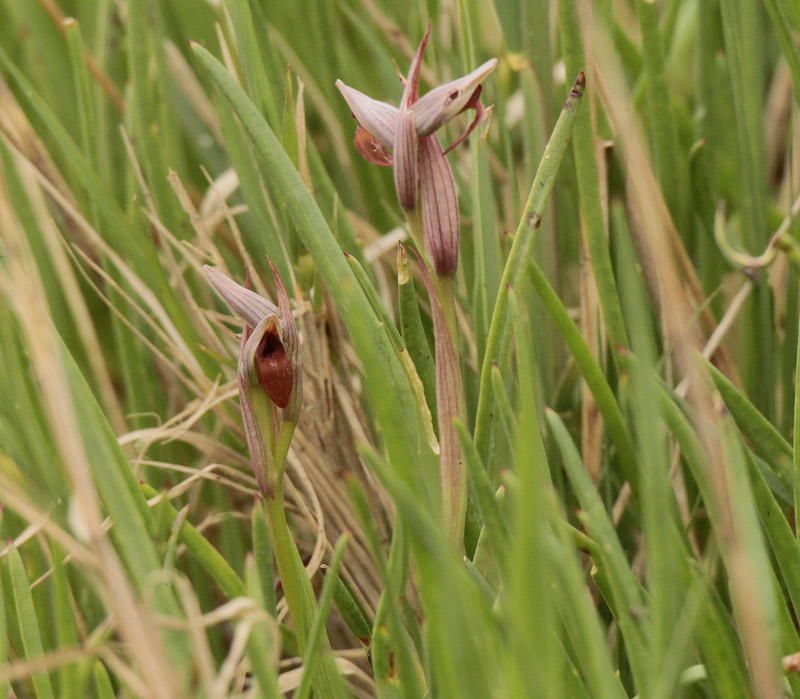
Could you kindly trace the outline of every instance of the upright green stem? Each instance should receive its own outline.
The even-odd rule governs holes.
[[[598,168],[595,157],[595,135],[590,111],[585,110],[576,120],[572,142],[582,218],[585,224],[587,244],[609,341],[611,348],[628,347],[628,340],[608,244],[604,213],[600,193]],[[558,0],[559,23],[565,63],[569,74],[573,74],[585,64],[583,41],[577,0]],[[616,352],[611,355],[616,362]]]
[[[458,348],[457,318],[456,313],[455,290],[455,279],[453,275],[448,275],[444,276],[434,276],[434,286],[443,310],[447,325],[454,347]]]
[[[263,498],[264,506],[269,528],[270,537],[279,575],[290,614],[294,622],[298,645],[304,663],[308,663],[310,652],[318,657],[312,681],[315,697],[334,697],[341,696],[341,684],[331,651],[330,644],[327,634],[323,633],[315,647],[311,649],[308,644],[316,607],[314,592],[286,520],[282,488],[273,498]]]
[[[800,512],[800,337],[798,337],[795,382],[793,448],[793,489],[795,513]],[[800,527],[796,527],[796,535],[800,540]]]
[[[404,211],[410,234],[415,245],[422,255],[427,258],[427,253],[425,249],[421,212],[419,207],[412,211]]]
[[[305,613],[301,590],[301,584],[298,574],[298,564],[302,569],[302,562],[290,532],[286,518],[283,497],[281,493],[272,498],[264,498],[265,513],[269,524],[269,531],[278,571],[290,614],[294,622],[300,652],[304,655],[307,638],[307,633],[310,620]]]
[[[490,453],[496,421],[492,418],[493,391],[491,383],[492,366],[497,363],[502,372],[507,362],[510,342],[509,289],[517,287],[528,265],[543,212],[553,187],[558,170],[572,131],[585,87],[585,76],[581,70],[572,88],[546,148],[538,169],[504,270],[493,313],[481,372],[480,389],[475,428],[475,444],[482,459],[491,471]]]

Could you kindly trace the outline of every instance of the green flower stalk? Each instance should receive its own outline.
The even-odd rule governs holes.
[[[443,516],[449,537],[458,551],[463,550],[463,535],[467,496],[467,482],[453,419],[464,420],[463,388],[457,351],[458,341],[454,282],[458,261],[460,224],[455,179],[445,155],[465,139],[491,112],[491,108],[485,109],[480,100],[483,80],[496,68],[497,60],[492,58],[466,76],[433,88],[421,98],[418,93],[420,68],[431,30],[430,24],[411,62],[399,107],[377,101],[338,81],[336,85],[349,105],[358,124],[354,140],[355,147],[370,163],[392,167],[395,189],[416,246],[425,252],[434,273],[432,280],[425,263],[420,260],[434,315],[438,427],[440,447],[440,474]],[[475,111],[475,117],[464,132],[445,150],[435,132],[468,108]]]

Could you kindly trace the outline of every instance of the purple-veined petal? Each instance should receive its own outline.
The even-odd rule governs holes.
[[[375,137],[384,147],[392,147],[394,143],[398,109],[391,105],[374,99],[344,84],[341,80],[337,80],[336,85],[346,101],[359,125]]]
[[[458,202],[452,170],[445,156],[437,135],[433,134],[420,140],[419,146],[420,193],[422,208],[422,221],[425,244],[438,276],[454,274],[457,267],[459,243],[459,221]]]
[[[256,478],[259,492],[264,496],[270,498],[275,496],[274,489],[270,484],[267,478],[267,470],[270,460],[263,433],[260,427],[251,395],[252,387],[244,377],[242,370],[246,363],[244,359],[246,346],[251,337],[252,329],[245,323],[242,334],[239,357],[238,385],[244,429],[253,471]]]
[[[405,82],[403,94],[400,105],[401,112],[405,108],[409,108],[417,102],[418,96],[419,75],[421,68],[423,55],[433,26],[430,22],[427,29],[420,43],[410,65],[408,76]]]
[[[497,59],[491,59],[464,77],[444,84],[432,89],[422,97],[414,104],[415,124],[417,133],[421,137],[429,135],[451,120],[467,107],[476,89],[497,65]]]
[[[431,23],[427,29],[412,60],[399,107],[394,144],[394,182],[400,206],[410,212],[416,209],[419,178],[418,165],[418,140],[415,129],[412,107],[417,100],[419,77],[424,51],[431,32]]]
[[[394,168],[393,173],[395,187],[400,205],[404,210],[411,211],[416,210],[419,178],[418,163],[418,138],[415,131],[413,113],[407,109],[401,109],[395,136],[394,153]]]
[[[483,106],[480,100],[480,95],[482,90],[482,86],[478,86],[471,97],[464,109],[472,109],[476,112],[473,120],[459,137],[445,149],[444,154],[446,155],[466,139],[469,135],[494,107],[490,107],[488,110],[484,110]]]
[[[210,282],[226,302],[233,312],[243,320],[253,329],[269,314],[276,315],[280,320],[280,311],[275,304],[231,280],[224,274],[215,268],[206,265],[202,268]]]

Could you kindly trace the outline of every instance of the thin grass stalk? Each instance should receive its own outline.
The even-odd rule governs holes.
[[[628,347],[628,339],[610,256],[605,220],[600,194],[599,177],[595,153],[596,143],[591,109],[583,109],[576,119],[573,137],[573,152],[578,183],[582,217],[586,227],[589,254],[593,268],[609,342],[614,352],[619,347]],[[559,0],[559,25],[567,73],[573,74],[586,66],[582,39],[583,35],[578,11],[577,0]]]
[[[487,348],[481,367],[479,396],[475,422],[475,444],[482,459],[492,473],[494,468],[491,452],[493,448],[495,421],[490,414],[493,401],[491,381],[492,366],[496,363],[503,372],[507,365],[510,340],[510,322],[508,312],[508,290],[518,286],[529,263],[538,229],[562,159],[576,119],[585,87],[585,77],[582,71],[576,79],[546,148],[527,200],[502,277],[492,317],[487,343]]]
[[[638,463],[627,424],[616,398],[602,370],[583,337],[563,304],[536,263],[531,262],[529,277],[547,312],[556,325],[575,360],[605,422],[610,437],[617,449],[625,477],[632,484],[636,498],[638,478]]]

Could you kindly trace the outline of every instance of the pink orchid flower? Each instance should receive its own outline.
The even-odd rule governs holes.
[[[466,76],[434,88],[420,98],[417,93],[423,53],[431,31],[430,24],[411,63],[399,107],[375,100],[337,80],[336,84],[349,106],[359,125],[353,142],[360,154],[373,164],[394,167],[394,183],[400,205],[407,212],[415,212],[421,208],[424,241],[437,275],[454,275],[457,267],[459,232],[458,202],[453,174],[445,155],[468,136],[477,125],[490,114],[492,108],[484,109],[480,101],[481,83],[497,65],[497,59],[491,59]],[[475,117],[465,131],[444,151],[435,131],[466,109],[475,110]]]
[[[278,306],[235,282],[214,267],[204,266],[207,278],[231,309],[244,323],[238,363],[238,383],[245,434],[259,491],[263,496],[273,499],[281,487],[282,473],[276,470],[272,453],[280,426],[286,422],[292,430],[299,420],[302,401],[302,375],[299,337],[286,290],[274,265],[270,261],[277,292]]]

